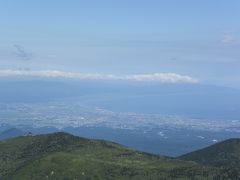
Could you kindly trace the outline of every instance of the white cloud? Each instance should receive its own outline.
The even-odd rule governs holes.
[[[0,77],[21,76],[41,77],[46,78],[63,78],[76,79],[80,79],[85,80],[83,79],[96,80],[119,80],[140,81],[145,81],[173,83],[181,82],[186,83],[196,83],[199,81],[196,79],[186,75],[182,75],[174,73],[158,73],[144,74],[122,75],[109,74],[95,73],[79,73],[69,72],[54,70],[40,70],[36,71],[30,70],[22,70],[2,69],[4,70],[0,70]]]

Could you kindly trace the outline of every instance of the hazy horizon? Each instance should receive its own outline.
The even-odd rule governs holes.
[[[142,0],[138,1],[112,1],[108,0],[98,1],[78,1],[74,0],[67,2],[54,0],[30,1],[25,0],[19,1],[0,1],[0,35],[1,39],[0,46],[0,78],[18,76],[38,76],[48,78],[58,77],[63,78],[97,79],[126,80],[141,80],[167,82],[188,82],[240,88],[240,55],[239,51],[240,43],[240,26],[238,22],[240,2],[236,0],[228,1],[211,1],[206,0],[195,2],[188,0],[179,1],[175,0],[165,1],[159,1],[155,0],[147,1]]]

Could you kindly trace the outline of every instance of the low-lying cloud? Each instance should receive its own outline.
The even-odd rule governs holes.
[[[140,74],[118,75],[113,74],[93,73],[81,73],[69,72],[54,70],[40,70],[36,71],[32,70],[22,70],[2,69],[4,70],[0,70],[0,77],[9,77],[13,76],[18,77],[23,76],[29,77],[29,76],[33,77],[52,78],[66,78],[70,79],[91,80],[119,80],[138,81],[157,82],[172,83],[176,83],[180,82],[185,83],[198,83],[198,80],[190,76],[177,74],[178,73],[158,73]]]

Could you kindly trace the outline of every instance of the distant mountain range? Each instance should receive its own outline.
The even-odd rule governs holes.
[[[0,142],[0,179],[11,179],[24,180],[29,179],[33,180],[52,179],[56,179],[60,180],[67,179],[133,179],[139,180],[156,179],[211,179],[215,180],[236,179],[240,179],[240,139],[231,139],[214,145],[207,148],[184,155],[178,158],[165,157],[136,151],[112,142],[100,140],[87,139],[74,136],[63,132],[50,134],[33,136],[31,135],[18,137]]]
[[[0,132],[0,140],[3,140],[16,137],[24,135],[24,132],[21,130],[17,128],[11,128],[6,130],[5,130],[2,132]]]
[[[234,119],[240,117],[240,90],[223,87],[198,84],[190,84],[178,83],[174,84],[164,83],[152,83],[121,81],[82,81],[55,81],[33,80],[25,81],[21,80],[17,81],[5,81],[1,81],[0,97],[1,103],[30,102],[46,102],[61,99],[61,101],[76,101],[85,105],[99,107],[118,112],[125,112],[148,113],[190,116],[198,117]]]

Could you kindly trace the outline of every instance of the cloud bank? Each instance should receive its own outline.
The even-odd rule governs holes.
[[[91,73],[79,73],[69,72],[54,70],[40,70],[36,71],[30,70],[22,70],[2,69],[4,70],[0,70],[0,77],[21,77],[19,76],[28,77],[32,77],[53,78],[66,78],[70,79],[91,80],[119,80],[138,81],[157,82],[172,83],[176,83],[180,82],[185,83],[198,83],[198,80],[192,77],[186,75],[182,75],[174,73],[159,73],[143,74],[117,75],[113,74]]]

